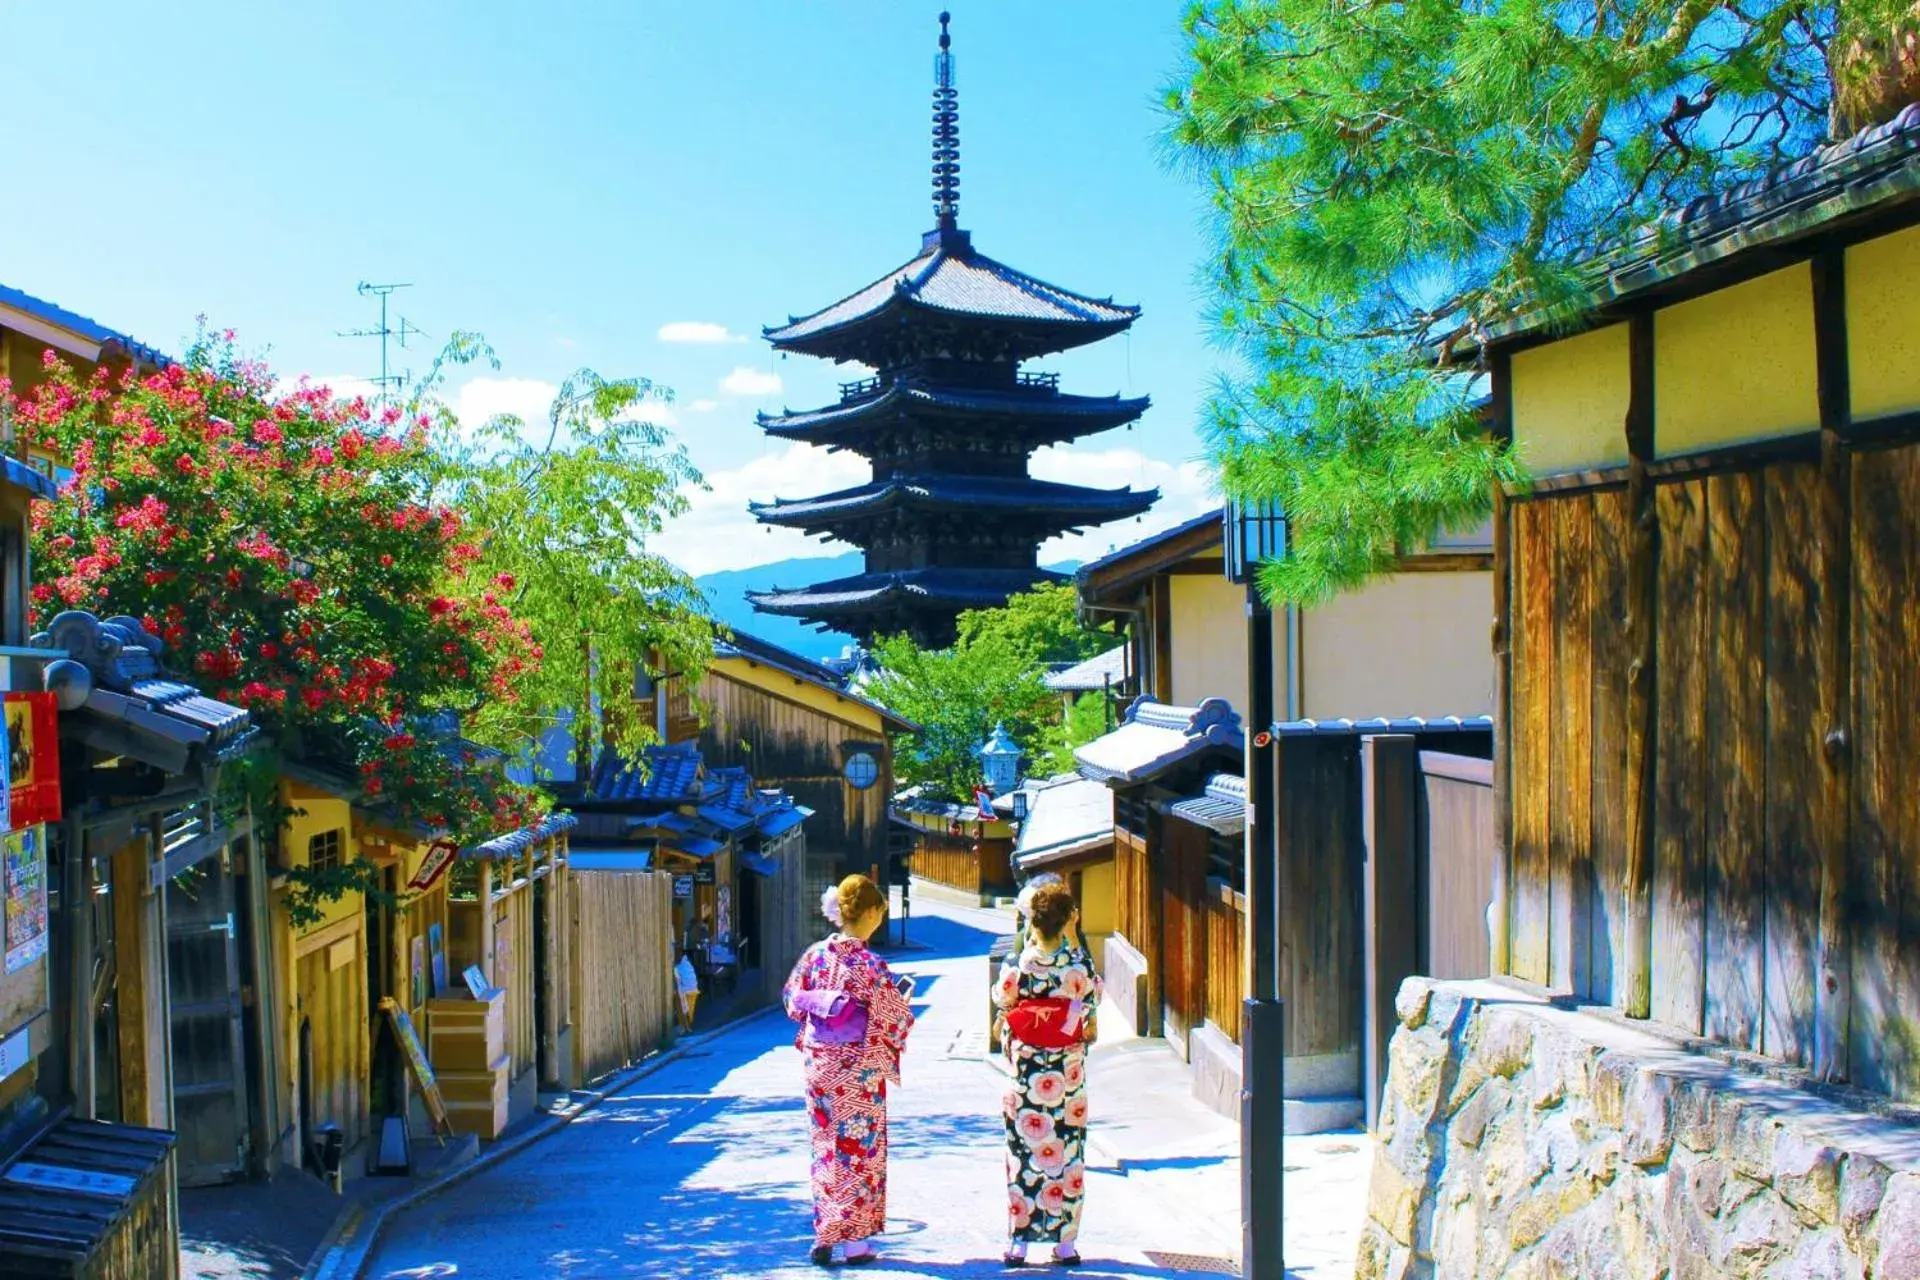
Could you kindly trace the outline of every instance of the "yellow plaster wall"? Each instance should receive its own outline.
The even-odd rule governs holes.
[[[1307,612],[1302,619],[1301,656],[1302,715],[1310,719],[1490,715],[1493,707],[1493,663],[1491,650],[1492,576],[1490,572],[1392,574]]]
[[[1515,354],[1512,359],[1512,410],[1515,441],[1523,464],[1535,475],[1546,475],[1622,464],[1628,460],[1624,427],[1629,395],[1629,358],[1628,327],[1625,323],[1608,326]]]
[[[1081,931],[1087,935],[1110,935],[1117,926],[1116,888],[1113,861],[1109,859],[1083,866],[1078,873],[1080,880],[1080,894],[1078,902],[1081,912]]]
[[[1818,428],[1814,333],[1810,266],[1803,263],[1663,309],[1655,314],[1655,445],[1658,456],[1671,457]]]
[[[1232,583],[1219,573],[1175,574],[1169,577],[1172,621],[1171,668],[1171,702],[1178,706],[1194,706],[1208,697],[1223,697],[1242,715],[1248,707],[1245,589]]]
[[[782,671],[741,658],[720,658],[712,662],[712,668],[741,683],[762,689],[830,716],[853,724],[877,736],[884,733],[881,716],[872,708],[861,702],[842,696]]]
[[[1849,247],[1846,252],[1845,284],[1852,415],[1858,419],[1869,419],[1920,408],[1920,227],[1914,227]]]
[[[294,786],[289,789],[287,802],[293,808],[304,811],[288,818],[284,834],[287,857],[292,866],[307,865],[309,844],[313,836],[334,829],[343,830],[343,859],[350,861],[358,855],[358,845],[354,834],[349,801],[307,788]],[[299,931],[300,937],[315,933],[346,919],[360,915],[364,909],[363,895],[352,893],[324,904],[322,921]]]

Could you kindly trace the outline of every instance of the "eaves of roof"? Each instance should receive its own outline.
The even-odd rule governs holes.
[[[1073,576],[1083,604],[1099,605],[1168,569],[1224,545],[1223,511],[1217,508],[1081,566]]]

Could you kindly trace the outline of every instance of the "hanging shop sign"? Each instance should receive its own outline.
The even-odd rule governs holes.
[[[4,697],[6,740],[3,767],[0,772],[5,802],[0,808],[0,822],[8,831],[59,820],[62,814],[58,744],[56,695],[49,693],[9,692]]]
[[[697,864],[694,873],[695,883],[701,885],[712,885],[716,883],[716,868],[714,862],[710,859]]]
[[[416,873],[409,882],[408,888],[418,891],[424,891],[433,887],[451,864],[457,852],[457,844],[445,839],[432,842]]]
[[[694,878],[689,875],[679,875],[674,877],[673,884],[673,896],[677,899],[691,899],[694,891]]]

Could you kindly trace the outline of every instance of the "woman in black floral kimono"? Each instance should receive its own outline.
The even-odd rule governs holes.
[[[1005,1097],[1011,1241],[1003,1261],[1010,1266],[1024,1266],[1029,1244],[1052,1244],[1055,1263],[1074,1266],[1081,1261],[1076,1245],[1085,1185],[1086,1089],[1086,1048],[1094,1037],[1094,1019],[1100,995],[1100,982],[1085,952],[1067,941],[1078,912],[1071,894],[1062,883],[1036,887],[1030,900],[1027,945],[1007,961],[994,990],[994,1000],[1006,1022],[1006,1046],[1015,1081]]]

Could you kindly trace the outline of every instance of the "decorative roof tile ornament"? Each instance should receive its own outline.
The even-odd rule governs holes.
[[[960,184],[958,100],[948,14],[943,14],[935,70],[932,165],[934,226],[913,258],[832,305],[763,331],[775,349],[870,366],[875,376],[843,385],[839,405],[760,419],[768,433],[855,452],[872,462],[873,483],[822,497],[753,504],[758,519],[857,544],[865,553],[864,573],[836,581],[748,594],[756,609],[848,632],[868,646],[880,635],[904,632],[930,648],[951,644],[960,611],[993,606],[1054,576],[1038,569],[1038,546],[1051,537],[1143,513],[1159,497],[1157,489],[1107,491],[1035,481],[1028,474],[1032,451],[1131,423],[1148,408],[1148,399],[1062,395],[1055,374],[1022,371],[1021,362],[1084,345],[1127,330],[1140,310],[1058,287],[981,255],[958,223]]]
[[[256,742],[258,731],[247,710],[207,697],[196,688],[166,678],[159,661],[165,644],[137,619],[123,615],[102,619],[86,611],[68,610],[57,615],[46,630],[31,638],[36,647],[62,649],[67,656],[47,664],[43,676],[44,688],[56,694],[61,711],[74,713],[80,736],[96,749],[124,754],[169,772],[184,773],[195,767],[216,765],[245,752]]]
[[[1243,751],[1244,741],[1240,717],[1223,698],[1208,698],[1196,707],[1178,707],[1142,696],[1129,707],[1124,724],[1112,732],[1076,750],[1075,761],[1082,776],[1114,787],[1140,783],[1211,751]]]

